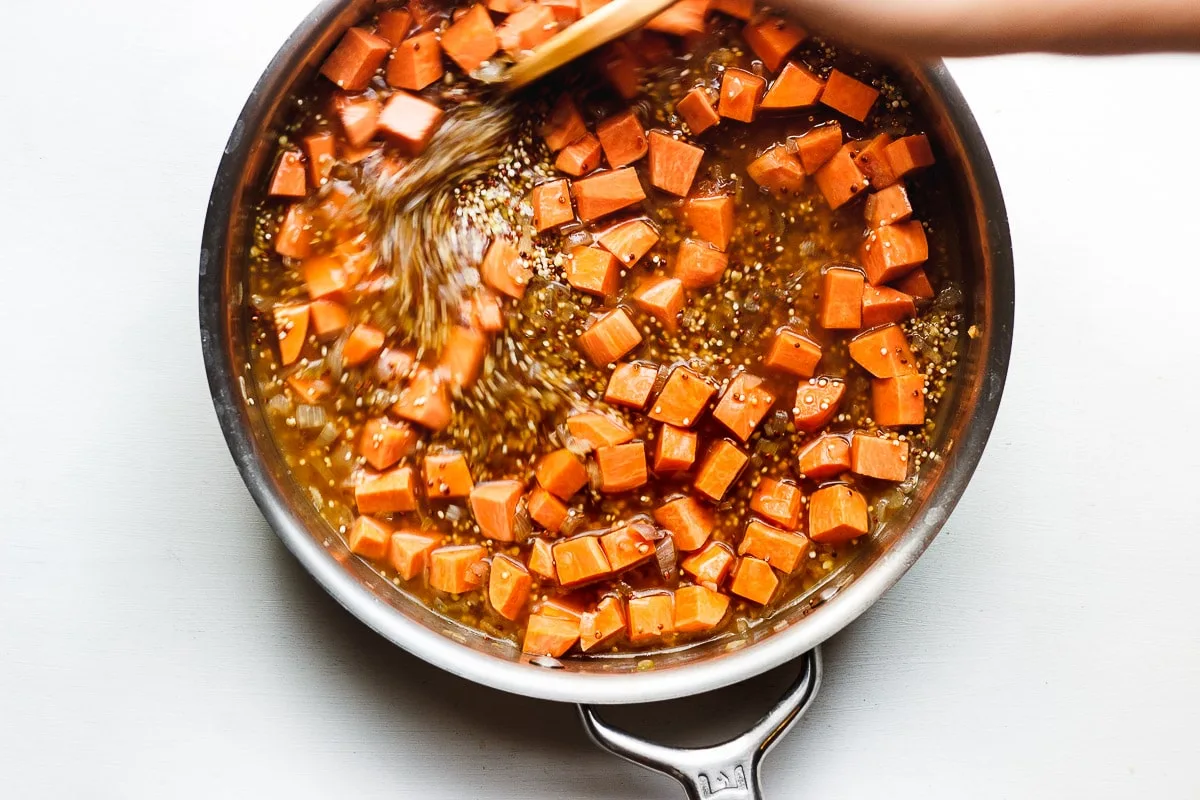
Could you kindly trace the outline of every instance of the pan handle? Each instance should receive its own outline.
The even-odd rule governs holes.
[[[819,646],[801,657],[802,667],[799,676],[783,697],[753,728],[739,736],[714,746],[701,748],[678,748],[646,741],[609,725],[601,720],[592,706],[580,705],[579,709],[586,732],[598,746],[634,763],[672,777],[684,787],[690,800],[763,800],[759,775],[762,759],[809,707],[820,686],[823,672]]]

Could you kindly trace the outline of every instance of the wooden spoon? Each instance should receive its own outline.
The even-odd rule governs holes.
[[[614,0],[578,21],[536,48],[506,72],[502,80],[505,89],[510,91],[521,88],[582,55],[638,28],[674,4],[675,0]]]

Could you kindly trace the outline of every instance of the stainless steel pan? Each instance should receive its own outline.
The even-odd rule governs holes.
[[[817,589],[748,632],[656,655],[653,670],[639,669],[640,654],[564,660],[561,668],[551,669],[521,660],[511,647],[435,614],[352,557],[290,476],[271,438],[247,368],[246,242],[251,214],[251,187],[260,185],[273,153],[275,126],[284,98],[310,75],[344,30],[371,10],[372,0],[328,0],[310,13],[270,63],[238,118],[222,158],[209,203],[200,258],[199,293],[202,348],[218,419],[238,468],[256,502],[282,541],[326,590],[355,616],[400,647],[456,675],[502,690],[538,698],[583,704],[624,704],[657,701],[700,693],[742,681],[790,661],[801,660],[798,682],[753,731],[713,749],[680,751],[643,742],[606,725],[591,707],[581,706],[584,723],[597,743],[633,761],[677,777],[693,798],[758,798],[757,770],[763,754],[811,702],[821,681],[819,646],[874,604],[907,571],[935,537],[957,503],[979,461],[999,407],[1010,354],[1014,306],[1014,280],[1010,237],[1003,199],[990,157],[973,117],[945,67],[939,63],[899,66],[910,96],[931,120],[942,166],[951,184],[950,203],[957,217],[955,260],[960,261],[967,319],[976,332],[961,357],[961,380],[945,402],[938,458],[927,465],[925,478],[906,514],[891,520],[852,561]]]

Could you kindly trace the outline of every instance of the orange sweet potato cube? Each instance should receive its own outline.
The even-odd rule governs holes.
[[[865,286],[862,296],[861,307],[862,327],[871,328],[891,323],[898,324],[914,316],[916,312],[915,301],[911,296],[888,287]]]
[[[901,178],[919,169],[931,166],[936,162],[928,138],[923,134],[901,138],[887,146],[886,155],[892,169],[897,178]]]
[[[520,481],[512,480],[495,480],[474,485],[469,494],[469,505],[482,535],[495,541],[504,542],[516,541],[515,521],[519,503],[523,494],[524,487]]]
[[[778,329],[763,364],[772,369],[776,369],[806,378],[813,375],[822,356],[822,350],[819,344],[788,327]]]
[[[614,169],[627,166],[637,161],[648,153],[648,145],[645,130],[633,110],[626,110],[601,121],[596,128],[596,133],[609,166]]]
[[[618,308],[606,314],[594,322],[578,339],[579,346],[595,365],[602,367],[615,362],[636,348],[642,341],[641,334],[624,309]]]
[[[636,219],[620,223],[597,235],[596,241],[627,267],[634,265],[653,248],[660,238],[658,233],[646,220]]]
[[[806,176],[802,165],[798,158],[787,150],[786,145],[780,144],[772,147],[748,165],[747,174],[757,185],[776,197],[782,198],[792,195],[799,195],[804,187]]]
[[[320,73],[332,81],[340,88],[347,91],[359,91],[366,88],[371,78],[382,64],[391,48],[389,42],[362,28],[354,27],[347,30],[338,44],[322,65]]]
[[[608,297],[616,294],[619,288],[620,266],[613,254],[603,249],[593,246],[579,246],[571,250],[564,266],[565,277],[571,286],[586,293],[601,297]]]
[[[763,78],[745,70],[734,68],[728,68],[723,72],[718,110],[721,117],[747,123],[753,122],[758,106],[762,99],[766,84]]]
[[[557,658],[566,654],[579,640],[580,625],[578,620],[569,620],[535,614],[529,617],[522,646],[522,653],[533,656],[544,656]]]
[[[864,122],[879,96],[879,91],[868,85],[853,78],[835,68],[830,74],[820,100],[824,104],[860,122]]]
[[[697,550],[704,546],[716,526],[716,519],[714,510],[689,496],[684,496],[669,501],[655,510],[653,515],[656,522],[671,533],[676,547],[680,552],[689,552]]]
[[[763,386],[763,379],[743,372],[736,375],[728,384],[713,411],[713,417],[743,442],[747,441],[775,402],[775,396]]]
[[[851,439],[851,470],[859,475],[886,481],[903,482],[908,476],[910,446],[908,442],[884,438],[871,434],[856,432]]]
[[[348,546],[353,553],[369,560],[376,561],[381,560],[386,556],[391,532],[390,527],[384,523],[369,516],[359,516],[354,520],[348,535]]]
[[[417,445],[417,432],[404,422],[393,422],[385,418],[372,418],[365,423],[359,441],[359,452],[370,465],[377,470],[383,471],[395,465]]]
[[[553,559],[557,572],[558,582],[564,586],[580,585],[611,574],[611,569],[598,537],[591,535],[584,535],[558,542],[552,546]]]
[[[598,448],[595,454],[601,478],[600,491],[604,493],[620,493],[645,485],[648,479],[648,473],[644,445],[639,441],[625,444]]]
[[[833,419],[846,392],[845,382],[840,379],[824,377],[814,377],[799,385],[795,404],[792,410],[793,418],[797,428],[804,432],[813,432],[823,427]]]
[[[698,136],[719,123],[720,117],[713,105],[704,87],[700,86],[692,89],[677,104],[676,111],[684,120],[693,136]]]
[[[667,332],[675,332],[678,328],[678,318],[683,309],[684,297],[682,282],[677,278],[669,278],[658,276],[654,276],[643,279],[630,298],[636,307],[655,318]]]
[[[685,200],[681,208],[681,216],[683,220],[699,238],[722,251],[727,250],[734,232],[735,203],[733,197],[727,194],[713,196],[695,197]]]
[[[591,173],[600,166],[602,155],[602,148],[599,139],[589,133],[588,132],[559,152],[555,162],[556,169],[573,177],[580,177]]]
[[[589,223],[643,201],[646,197],[636,170],[632,166],[604,172],[571,183],[571,190],[576,202],[577,212],[582,222]]]
[[[696,424],[717,389],[712,381],[687,367],[677,366],[671,373],[658,396],[653,403],[649,415],[650,419],[683,428],[689,428]]]
[[[852,358],[876,378],[893,378],[898,376],[915,374],[917,370],[916,360],[909,346],[905,334],[899,326],[892,324],[861,334],[850,341],[848,348]]]
[[[487,573],[487,549],[479,545],[451,545],[437,548],[429,554],[428,574],[427,579],[429,586],[438,591],[453,594],[460,594],[480,588]]]
[[[587,470],[577,456],[566,448],[561,448],[541,458],[535,469],[535,477],[541,487],[562,500],[568,500],[581,490],[588,482]]]
[[[859,168],[854,159],[854,143],[848,143],[836,152],[814,175],[814,179],[831,208],[838,209],[853,199],[865,193],[869,186],[869,182]]]
[[[757,520],[752,520],[747,526],[738,551],[741,555],[749,555],[764,561],[774,568],[786,574],[794,572],[808,554],[810,543],[808,539],[801,535],[780,530]]]
[[[925,399],[924,376],[917,374],[885,379],[876,379],[872,381],[872,403],[874,420],[880,427],[921,426],[925,421]]]
[[[871,230],[862,246],[861,259],[869,282],[873,285],[889,283],[902,277],[913,269],[925,263],[929,257],[928,240],[923,226],[918,220],[890,225]]]
[[[880,191],[874,192],[868,196],[864,211],[867,223],[872,229],[905,222],[912,218],[913,209],[906,189],[903,184],[897,183]]]
[[[779,584],[779,580],[771,566],[764,561],[750,556],[744,556],[738,560],[729,589],[732,593],[761,605],[767,604],[772,598]]]
[[[424,31],[416,34],[400,42],[389,58],[385,74],[388,84],[396,88],[419,92],[442,78],[444,74],[441,45],[434,31]]]
[[[574,101],[570,95],[565,94],[560,96],[555,105],[549,113],[541,129],[541,134],[551,152],[558,152],[587,134],[586,124]]]
[[[559,532],[569,516],[569,509],[562,501],[538,485],[527,496],[527,509],[531,519],[551,534]]]
[[[843,435],[825,434],[811,441],[802,448],[799,455],[799,470],[802,476],[817,481],[827,480],[849,471],[851,467],[849,442]]]
[[[427,497],[431,499],[443,499],[468,497],[475,485],[464,455],[454,451],[445,451],[426,455],[423,467],[423,475]]]
[[[815,105],[825,87],[825,81],[795,61],[789,61],[771,84],[759,108],[769,110],[795,109]]]
[[[743,31],[743,37],[754,53],[772,72],[777,72],[784,63],[788,55],[802,42],[807,38],[807,32],[799,26],[781,17],[768,15],[746,25]]]
[[[822,278],[822,286],[820,296],[819,321],[822,327],[830,329],[858,330],[863,324],[863,296],[865,280],[863,273],[855,269],[831,268],[826,270]]]
[[[687,557],[681,564],[681,569],[698,583],[716,592],[729,576],[736,559],[728,545],[720,542],[710,542],[699,551]]]
[[[626,616],[623,602],[619,597],[605,596],[597,605],[595,609],[584,613],[580,620],[580,648],[585,652],[609,642],[626,629]]]
[[[417,507],[415,479],[413,469],[408,466],[402,466],[388,472],[366,478],[355,486],[355,500],[358,511],[363,514],[398,513],[414,511]]]
[[[478,3],[473,6],[442,33],[441,42],[443,50],[465,72],[472,72],[489,59],[499,50],[499,43],[495,28],[485,5]]]
[[[748,460],[748,455],[728,440],[718,440],[709,449],[697,472],[693,485],[696,491],[716,502],[720,502],[741,473]]]
[[[533,273],[525,264],[522,256],[510,241],[502,237],[497,237],[490,245],[480,268],[481,277],[489,287],[518,300],[523,297]]]
[[[687,586],[675,591],[675,631],[682,633],[694,633],[712,630],[722,622],[729,608],[730,597],[702,586]]]
[[[631,643],[640,644],[657,639],[674,632],[674,594],[666,592],[656,592],[632,597],[628,602],[628,635]]]
[[[496,612],[506,619],[516,620],[527,604],[532,584],[532,577],[525,565],[509,556],[501,554],[494,556],[490,571],[488,596],[490,604]]]
[[[730,260],[729,255],[706,242],[693,239],[685,239],[680,243],[675,265],[675,277],[679,279],[685,288],[704,288],[716,285],[723,277]]]
[[[619,573],[647,561],[655,556],[655,545],[643,535],[639,527],[634,525],[622,525],[600,536],[600,543],[613,573]]]
[[[660,131],[652,131],[648,136],[649,158],[648,162],[650,181],[652,185],[669,193],[684,197],[689,193],[704,155],[704,149],[688,143]]]
[[[304,158],[298,150],[285,150],[278,159],[268,190],[269,195],[277,197],[304,197],[307,193],[307,178]]]
[[[401,530],[392,534],[389,542],[388,561],[391,566],[403,580],[411,580],[425,571],[430,553],[440,545],[442,539],[440,535],[416,531]]]
[[[451,421],[453,416],[448,381],[435,371],[425,367],[419,367],[409,383],[402,389],[395,404],[391,408],[392,413],[406,420],[417,423],[430,430],[439,431],[445,429]]]
[[[754,492],[750,504],[750,510],[773,522],[790,530],[795,530],[799,524],[802,499],[801,489],[793,483],[769,478],[763,478]]]
[[[866,499],[860,493],[848,486],[840,484],[822,488],[813,493],[809,501],[809,536],[814,541],[825,544],[839,544],[865,535],[869,529],[869,523]]]
[[[403,91],[397,91],[389,97],[378,118],[378,130],[395,142],[410,156],[417,156],[423,153],[444,118],[444,112],[437,106],[421,98]]]
[[[840,123],[834,122],[817,127],[794,140],[796,152],[806,173],[813,176],[837,154],[843,145],[843,133]]]
[[[698,436],[695,432],[665,424],[660,427],[655,451],[654,470],[658,473],[676,472],[689,469],[695,461],[698,441]]]
[[[539,233],[572,221],[575,217],[570,193],[569,182],[564,179],[557,179],[540,184],[531,191],[531,201],[534,211],[534,224]]]
[[[603,398],[610,404],[636,409],[642,409],[648,401],[658,374],[658,369],[655,365],[642,362],[618,363],[611,376]]]

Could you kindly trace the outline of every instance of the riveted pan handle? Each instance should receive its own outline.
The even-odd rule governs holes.
[[[753,727],[741,735],[711,747],[697,748],[670,747],[641,739],[605,723],[591,706],[579,706],[584,726],[592,740],[600,747],[636,764],[672,777],[684,787],[690,800],[763,800],[759,774],[763,757],[809,707],[820,686],[822,672],[821,655],[818,647],[801,657],[801,672],[794,683],[774,707]]]

